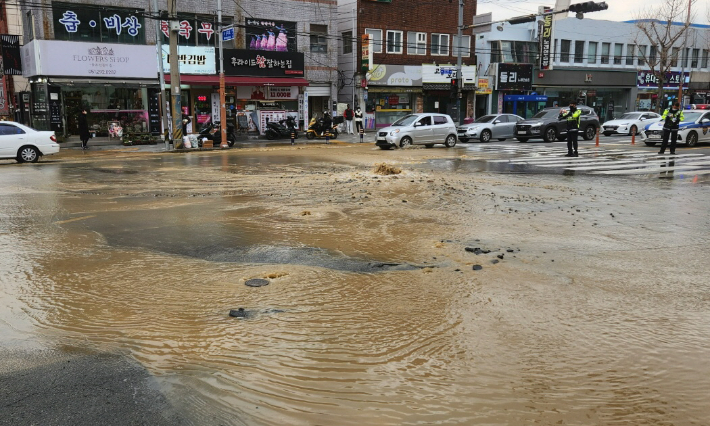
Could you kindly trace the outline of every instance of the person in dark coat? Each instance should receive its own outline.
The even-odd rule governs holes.
[[[88,141],[90,137],[89,129],[87,119],[87,110],[84,109],[79,116],[78,121],[79,136],[82,143],[82,149],[84,150],[88,149]]]

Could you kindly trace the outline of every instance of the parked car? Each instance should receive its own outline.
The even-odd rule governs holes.
[[[542,138],[545,142],[561,141],[566,139],[567,129],[566,120],[559,120],[558,117],[561,111],[566,111],[566,108],[562,109],[555,107],[542,109],[530,119],[518,122],[515,127],[515,135],[517,140],[521,142],[526,142],[530,139],[537,139]],[[600,125],[599,119],[595,112],[592,108],[585,106],[577,106],[581,110],[580,125],[580,136],[585,140],[590,140],[595,137],[597,129]]]
[[[710,111],[706,110],[683,110],[684,117],[683,121],[679,123],[679,128],[677,142],[684,143],[688,146],[692,147],[700,143],[705,143],[710,142]],[[653,146],[662,142],[662,135],[664,122],[659,119],[659,121],[649,125],[641,135],[646,145]]]
[[[519,116],[511,114],[501,114],[499,115],[486,115],[478,118],[472,123],[459,126],[457,130],[459,142],[467,142],[471,139],[477,139],[483,142],[488,142],[493,138],[503,141],[509,138],[513,138],[515,133],[515,124],[524,119]]]
[[[457,140],[456,127],[452,119],[449,115],[434,113],[421,113],[407,115],[394,122],[391,126],[378,130],[376,140],[376,145],[383,149],[390,149],[393,147],[405,148],[414,144],[420,144],[430,148],[436,144],[443,144],[447,147],[455,147]]]
[[[605,122],[602,126],[602,133],[606,136],[610,136],[613,134],[631,135],[632,133],[639,134],[648,125],[660,119],[662,117],[658,114],[653,112],[630,112],[624,114],[621,118]]]
[[[46,155],[55,154],[59,152],[60,148],[53,131],[38,131],[22,124],[14,122],[5,121],[0,123],[0,159],[14,158],[19,162],[37,162],[41,156]]]

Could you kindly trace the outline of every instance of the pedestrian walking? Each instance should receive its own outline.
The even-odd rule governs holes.
[[[664,154],[668,144],[669,136],[670,138],[670,154],[675,155],[676,144],[678,135],[679,123],[685,119],[679,102],[674,102],[672,106],[664,111],[661,118],[664,122],[662,139],[662,143],[659,154]]]
[[[351,134],[353,134],[353,123],[354,113],[349,104],[348,103],[346,109],[344,112],[344,116],[346,124],[346,133]]]
[[[569,108],[567,111],[561,110],[557,120],[566,120],[567,128],[567,141],[568,153],[564,156],[569,157],[578,157],[578,133],[580,125],[581,110],[577,109],[575,101],[570,101]]]
[[[78,124],[79,136],[82,143],[82,149],[87,151],[88,147],[88,141],[90,137],[89,129],[88,125],[87,116],[88,112],[85,108],[81,113],[78,118]]]
[[[355,121],[358,135],[363,128],[363,114],[360,107],[357,107],[355,112],[354,113]]]

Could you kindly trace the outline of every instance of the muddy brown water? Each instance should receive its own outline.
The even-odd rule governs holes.
[[[708,185],[638,178],[483,173],[485,162],[454,149],[379,152],[367,146],[250,149],[185,155],[109,152],[83,157],[67,154],[40,165],[0,164],[0,303],[0,340],[4,346],[22,348],[69,346],[122,354],[138,361],[157,378],[167,398],[196,424],[272,425],[531,424],[615,424],[702,425],[710,423],[710,280],[707,275]],[[403,174],[381,177],[371,172],[383,160],[402,168]],[[269,278],[270,285],[253,289],[243,285],[250,278]],[[251,313],[247,319],[229,317],[229,311],[242,306]],[[465,251],[466,246],[492,250],[480,255]]]

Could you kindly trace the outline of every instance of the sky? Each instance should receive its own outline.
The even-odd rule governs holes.
[[[492,12],[494,21],[506,19],[516,16],[537,13],[538,6],[545,6],[554,7],[556,0],[478,0],[478,7],[477,14]],[[668,0],[606,0],[609,10],[587,14],[594,19],[621,21],[635,19],[639,11],[660,6]],[[703,24],[708,24],[708,19],[710,8],[710,0],[696,0],[692,12],[695,16],[692,23]],[[571,0],[571,4],[580,3],[587,0]],[[685,21],[685,14],[681,20]]]

